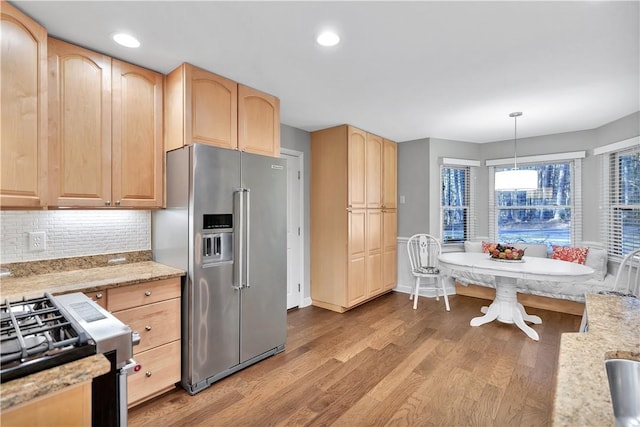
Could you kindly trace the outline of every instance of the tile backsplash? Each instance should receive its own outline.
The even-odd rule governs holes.
[[[1,238],[0,243],[0,263],[10,263],[122,252],[151,250],[151,212],[135,210],[50,210],[48,211],[0,211]],[[41,251],[31,251],[29,245],[29,232],[44,232],[46,237],[46,249]]]

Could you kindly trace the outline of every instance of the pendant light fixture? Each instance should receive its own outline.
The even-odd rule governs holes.
[[[509,117],[514,117],[514,169],[501,171],[495,173],[495,190],[502,191],[527,190],[538,189],[538,173],[534,170],[519,170],[517,164],[517,118],[522,116],[522,112],[514,112],[509,114]]]

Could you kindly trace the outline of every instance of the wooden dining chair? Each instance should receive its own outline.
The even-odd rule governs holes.
[[[410,295],[410,299],[413,299],[413,309],[417,309],[417,303],[422,279],[426,279],[429,283],[421,288],[431,289],[435,290],[436,300],[439,300],[439,293],[441,290],[444,297],[446,310],[450,311],[449,303],[443,281],[440,274],[438,258],[441,252],[441,246],[438,240],[433,236],[426,234],[415,234],[409,238],[407,245],[408,255],[412,274],[415,278],[414,290]]]
[[[640,297],[640,247],[628,253],[619,266],[616,276],[613,290],[622,294],[630,295]]]
[[[600,294],[620,296],[631,296],[640,297],[640,248],[633,250],[624,257],[618,268],[612,291],[599,291]],[[588,321],[585,307],[579,331],[582,332],[588,332]]]

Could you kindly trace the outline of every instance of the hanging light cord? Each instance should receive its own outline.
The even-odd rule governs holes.
[[[509,114],[510,117],[514,117],[514,170],[518,170],[517,161],[517,117],[521,116],[523,112],[514,112]]]
[[[518,169],[517,162],[517,116],[514,116],[514,169],[516,170]]]

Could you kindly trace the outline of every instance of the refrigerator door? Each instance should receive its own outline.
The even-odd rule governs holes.
[[[243,276],[244,285],[241,298],[240,343],[240,357],[241,363],[285,344],[286,336],[286,161],[282,159],[242,153],[242,187],[246,189],[245,196],[245,209],[248,220],[246,230],[246,272]]]
[[[234,287],[234,263],[238,261],[236,255],[221,257],[212,260],[206,242],[211,241],[222,232],[235,232],[234,192],[240,185],[240,152],[196,144],[192,148],[192,169],[193,173],[191,183],[193,191],[189,231],[193,253],[193,269],[188,291],[189,304],[188,317],[188,339],[183,341],[189,353],[190,385],[198,385],[216,374],[231,368],[239,363],[240,291]],[[233,214],[234,229],[205,229],[205,215],[209,218],[214,215],[228,215]]]

